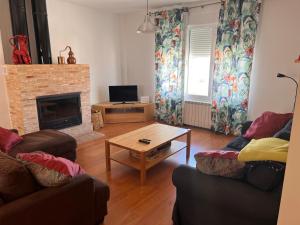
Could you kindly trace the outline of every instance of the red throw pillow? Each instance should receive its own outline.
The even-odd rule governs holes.
[[[281,114],[270,112],[265,112],[251,124],[250,128],[249,128],[244,136],[245,138],[250,139],[259,139],[264,138],[271,137],[284,127],[289,120],[293,117],[293,113]]]
[[[1,150],[6,153],[8,153],[14,146],[23,141],[23,138],[21,137],[17,134],[7,129],[0,127],[0,150]]]
[[[69,182],[73,177],[80,175],[85,173],[83,169],[76,163],[64,158],[58,157],[42,152],[35,152],[31,153],[21,153],[17,155],[17,158],[27,163],[26,167],[27,166],[40,184],[46,187],[50,187],[59,186]]]

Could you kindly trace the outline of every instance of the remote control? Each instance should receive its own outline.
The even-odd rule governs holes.
[[[140,139],[139,142],[146,144],[150,144],[151,140],[147,139]]]

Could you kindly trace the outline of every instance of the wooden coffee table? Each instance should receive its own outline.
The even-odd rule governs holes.
[[[180,128],[161,124],[153,124],[148,126],[147,126],[119,136],[110,139],[105,141],[106,159],[106,167],[107,171],[111,171],[111,160],[115,161],[119,163],[123,164],[140,171],[140,181],[142,185],[145,183],[146,177],[146,171],[157,164],[176,153],[186,148],[186,160],[188,161],[190,156],[191,134],[191,130],[189,129]],[[157,158],[149,160],[148,161],[146,157],[148,153],[162,146],[164,146],[171,141],[171,145],[167,146]],[[118,152],[111,154],[111,146],[116,146],[122,148],[122,150]],[[151,144],[144,144],[137,141],[144,138],[151,140]],[[185,135],[187,136],[186,142],[177,141],[176,139]],[[137,158],[132,156],[132,152],[140,156]]]

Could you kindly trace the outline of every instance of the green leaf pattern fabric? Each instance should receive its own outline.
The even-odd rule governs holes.
[[[182,110],[183,112],[184,80],[184,46],[183,42],[184,38],[184,14],[187,9],[175,9],[173,10],[166,10],[155,13],[156,18],[156,23],[160,29],[155,35],[155,67],[156,89],[155,98],[156,112],[155,114],[157,119],[168,124],[177,125],[182,125],[183,121]]]
[[[219,17],[219,21],[215,54],[215,63],[212,96],[212,129],[217,132],[238,135],[241,133],[241,126],[247,119],[248,103],[250,83],[250,77],[252,66],[255,42],[258,24],[260,8],[260,4],[258,0],[227,0],[222,3]]]

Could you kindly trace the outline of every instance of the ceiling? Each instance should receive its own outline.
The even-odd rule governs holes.
[[[132,12],[135,11],[145,10],[146,4],[146,0],[63,0],[70,2],[86,6],[103,10],[116,13]],[[207,2],[207,0],[149,0],[149,7],[153,9],[158,8],[174,5],[199,2]]]

